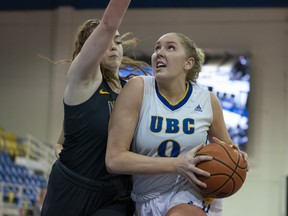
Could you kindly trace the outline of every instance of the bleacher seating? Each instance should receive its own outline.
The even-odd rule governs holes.
[[[13,134],[2,129],[0,132],[0,216],[13,215],[21,216],[28,215],[24,213],[30,211],[29,215],[38,216],[39,214],[39,209],[37,214],[33,214],[33,210],[38,203],[39,199],[43,200],[43,193],[45,195],[47,184],[47,179],[53,159],[53,148],[47,150],[47,146],[42,143],[30,135],[20,138]],[[51,158],[50,159],[46,159],[45,155]],[[38,166],[33,166],[33,164],[38,164]]]

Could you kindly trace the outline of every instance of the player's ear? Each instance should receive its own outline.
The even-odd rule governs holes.
[[[193,67],[195,63],[195,59],[193,57],[189,57],[185,62],[184,67],[184,69],[188,71],[189,70]]]

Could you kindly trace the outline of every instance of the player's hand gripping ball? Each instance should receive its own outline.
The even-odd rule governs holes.
[[[230,196],[236,193],[242,186],[246,178],[246,174],[248,170],[248,166],[240,152],[230,146],[225,144],[223,145],[215,143],[211,143],[201,149],[196,153],[195,157],[201,155],[206,155],[214,157],[209,161],[204,161],[197,164],[197,167],[210,173],[210,177],[198,176],[198,179],[205,183],[208,187],[201,189],[201,193],[206,196],[213,198],[225,198]]]

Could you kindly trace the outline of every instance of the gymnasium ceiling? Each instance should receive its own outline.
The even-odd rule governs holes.
[[[279,7],[288,7],[288,0],[197,0],[199,1],[191,0],[132,0],[129,8],[221,8],[230,7],[234,8],[261,7],[265,8],[270,7],[276,8]],[[107,6],[108,0],[0,0],[0,11],[31,10],[51,10],[59,7],[66,6],[71,6],[77,9],[86,9],[103,8]]]

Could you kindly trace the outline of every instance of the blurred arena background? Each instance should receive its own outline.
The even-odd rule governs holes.
[[[243,142],[242,147],[249,153],[251,169],[243,188],[234,196],[224,201],[224,216],[256,215],[267,216],[288,216],[287,208],[288,144],[286,136],[288,132],[288,6],[287,0],[239,0],[233,1],[225,0],[219,1],[159,0],[133,0],[120,30],[122,32],[132,31],[142,41],[131,54],[149,61],[156,39],[165,32],[176,31],[189,35],[210,56],[203,68],[204,73],[199,82],[217,94],[228,114],[230,130],[235,136],[235,142]],[[61,1],[41,0],[10,0],[0,2],[0,48],[1,52],[0,63],[0,216],[9,215],[38,215],[44,196],[51,166],[55,159],[54,148],[62,126],[63,114],[62,100],[66,73],[69,65],[54,65],[39,57],[38,53],[55,61],[71,57],[73,36],[79,23],[89,18],[100,17],[108,0]],[[247,58],[248,62],[242,71],[249,71],[248,76],[242,75],[240,79],[234,69],[241,56]],[[229,80],[223,84],[215,82],[215,74],[210,71],[218,71],[218,81]],[[231,76],[234,72],[234,81],[244,81],[231,84]],[[246,92],[242,94],[238,87],[243,85]]]

